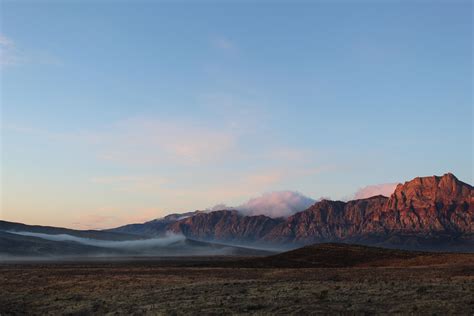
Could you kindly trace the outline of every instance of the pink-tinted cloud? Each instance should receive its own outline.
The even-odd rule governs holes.
[[[247,202],[237,207],[237,209],[247,215],[264,215],[275,218],[280,217],[287,217],[301,211],[306,209],[315,203],[315,200],[305,196],[300,193],[291,191],[281,191],[277,192],[272,192],[266,193],[259,197],[253,198]]]
[[[130,119],[114,125],[109,129],[97,133],[95,141],[99,143],[100,151],[99,156],[103,159],[129,164],[151,165],[165,163],[198,164],[218,159],[234,147],[235,135],[221,129],[204,127],[189,121],[168,121],[152,119]]]
[[[381,195],[389,197],[394,191],[398,183],[383,183],[385,184],[380,184],[367,186],[358,190],[354,195],[354,199],[361,199],[370,197],[378,195]]]
[[[260,196],[250,199],[246,202],[240,205],[235,207],[224,204],[218,204],[213,207],[207,209],[207,211],[227,210],[232,209],[240,211],[242,214],[251,216],[262,215],[274,218],[287,217],[304,210],[308,208],[316,202],[315,200],[295,191],[276,191],[264,193]]]

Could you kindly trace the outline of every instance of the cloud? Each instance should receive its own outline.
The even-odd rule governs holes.
[[[378,195],[381,195],[389,197],[394,191],[398,183],[383,183],[385,184],[380,184],[367,186],[358,190],[354,195],[354,199],[362,199]]]
[[[212,42],[214,47],[218,48],[218,49],[230,51],[228,50],[234,50],[236,47],[234,43],[234,42],[227,38],[223,37],[217,37],[219,38],[215,38]]]
[[[230,207],[223,204],[219,204],[207,210],[211,211],[227,209],[235,209],[241,212],[242,214],[251,216],[260,215],[268,216],[274,218],[283,217],[287,217],[304,210],[308,208],[316,202],[315,200],[295,191],[277,191],[266,193],[256,198],[252,198],[242,205],[235,207]]]
[[[45,51],[31,51],[26,53],[20,48],[16,44],[13,40],[2,34],[0,34],[0,66],[9,66],[26,64],[31,63],[51,65],[61,65],[62,63],[58,58]]]
[[[103,130],[92,133],[82,134],[83,139],[90,141],[98,147],[100,159],[127,164],[154,165],[168,162],[186,164],[200,164],[218,159],[234,148],[236,136],[229,132],[215,127],[205,127],[190,121],[165,120],[136,118],[123,121]]]
[[[5,66],[12,65],[20,63],[21,59],[19,55],[18,54],[16,47],[13,41],[2,34],[0,34],[0,65]]]
[[[305,196],[300,193],[291,191],[280,191],[274,192],[266,193],[259,197],[253,198],[247,202],[237,207],[237,209],[247,215],[264,215],[275,218],[280,217],[287,217],[306,209],[315,203],[315,200]]]
[[[4,35],[0,34],[0,46],[10,48],[14,47],[14,45],[12,41]]]
[[[232,210],[236,208],[229,206],[223,203],[218,203],[220,204],[217,204],[212,207],[206,209],[205,211],[208,212],[212,212],[222,210]]]
[[[130,192],[136,192],[155,191],[159,189],[162,185],[168,182],[166,178],[155,176],[118,176],[96,177],[92,178],[91,182],[99,184],[110,185],[114,187],[117,191]]]
[[[9,126],[8,131],[12,133],[23,133],[50,141],[62,151],[69,150],[72,145],[79,155],[73,155],[86,161],[97,160],[101,170],[109,170],[102,174],[90,174],[92,169],[81,170],[84,176],[78,179],[93,196],[82,203],[70,206],[78,211],[69,216],[67,224],[79,228],[108,228],[132,222],[147,221],[167,214],[205,208],[218,202],[224,202],[229,205],[239,205],[249,197],[289,187],[299,189],[298,184],[308,180],[314,180],[319,174],[332,170],[336,167],[320,162],[319,153],[293,146],[278,144],[278,138],[263,129],[250,127],[233,129],[225,118],[215,119],[211,125],[206,118],[149,116],[151,117],[135,117],[86,130],[61,132],[18,124]],[[276,208],[275,214],[265,210],[270,216],[286,216],[292,212],[292,207],[286,209]],[[239,122],[242,116],[236,113]],[[103,216],[96,218],[95,214]]]

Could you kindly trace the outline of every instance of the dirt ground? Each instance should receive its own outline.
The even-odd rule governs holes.
[[[406,267],[328,268],[297,269],[217,267],[201,267],[169,265],[158,262],[120,262],[58,263],[0,264],[0,315],[29,314],[54,315],[62,314],[81,315],[126,314],[147,315],[216,314],[292,314],[296,315],[313,314],[389,314],[474,315],[474,265],[469,261],[434,266]]]

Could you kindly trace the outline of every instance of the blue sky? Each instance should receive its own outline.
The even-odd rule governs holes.
[[[169,213],[206,208],[218,203],[237,205],[252,197],[275,190],[295,190],[312,197],[348,198],[363,186],[405,181],[415,177],[452,172],[462,180],[471,183],[473,178],[472,22],[472,1],[388,1],[383,3],[354,1],[299,3],[204,2],[114,1],[75,1],[66,3],[39,1],[2,1],[1,15],[2,203],[1,218],[32,223],[84,227],[107,227],[126,222],[150,219]]]

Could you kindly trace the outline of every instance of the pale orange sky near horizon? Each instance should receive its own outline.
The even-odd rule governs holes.
[[[141,222],[170,214],[206,209],[218,204],[238,206],[265,193],[292,190],[312,198],[350,199],[363,187],[368,192],[421,176],[441,175],[450,171],[464,182],[472,183],[474,177],[473,158],[473,1],[300,2],[256,3],[239,1],[224,3],[196,2],[126,1],[2,1],[0,37],[0,186],[0,219],[25,223],[80,228],[108,228],[132,222]]]

